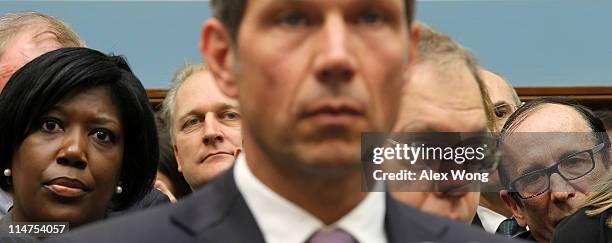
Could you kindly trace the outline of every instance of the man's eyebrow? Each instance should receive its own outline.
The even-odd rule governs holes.
[[[516,172],[519,172],[519,176],[517,176],[517,178],[521,176],[525,175],[529,173],[545,169],[548,167],[543,166],[540,164],[531,164],[531,165],[519,171]]]
[[[569,158],[571,156],[575,155],[575,154],[583,151],[585,150],[569,150],[567,151],[566,151],[559,156],[559,161],[565,159]],[[587,150],[589,149],[584,149]]]
[[[187,117],[194,116],[201,116],[202,114],[197,109],[193,109],[188,112],[178,117],[177,121],[180,122],[187,118]]]
[[[39,33],[35,35],[34,35],[32,39],[36,39],[46,34],[51,34],[56,38],[57,38],[57,34],[55,32],[48,30],[46,31],[44,31]]]
[[[511,105],[505,101],[499,101],[494,103],[494,107],[496,107],[504,105]]]

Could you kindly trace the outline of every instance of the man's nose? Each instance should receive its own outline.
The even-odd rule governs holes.
[[[211,113],[207,114],[206,115],[204,124],[204,128],[203,143],[206,145],[212,145],[223,142],[224,140],[224,136],[220,128],[221,125],[217,118],[215,114]]]
[[[323,25],[320,33],[320,37],[317,41],[319,50],[316,55],[314,63],[317,79],[321,82],[328,84],[337,85],[342,83],[349,82],[353,78],[355,70],[355,61],[350,45],[348,35],[350,35],[349,27],[342,15],[332,15],[327,17]]]
[[[87,156],[86,152],[87,148],[87,135],[85,131],[81,131],[81,129],[73,128],[74,129],[69,129],[65,132],[58,155],[57,154],[56,162],[59,164],[71,166],[82,169],[87,166]]]
[[[550,184],[551,194],[551,200],[556,203],[560,203],[568,201],[571,198],[575,197],[577,189],[575,188],[559,175],[555,173],[551,175],[550,180],[551,186]]]

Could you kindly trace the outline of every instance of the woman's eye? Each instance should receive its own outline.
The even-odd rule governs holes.
[[[104,143],[109,143],[114,141],[114,137],[111,132],[104,129],[100,129],[93,132],[92,135],[95,139],[100,141]]]
[[[61,128],[58,121],[54,120],[46,120],[42,122],[42,129],[43,131],[51,133],[60,131],[61,129]]]

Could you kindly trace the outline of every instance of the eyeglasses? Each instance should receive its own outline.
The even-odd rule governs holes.
[[[601,143],[590,149],[578,152],[577,152],[564,158],[555,164],[547,168],[528,173],[516,179],[510,183],[510,188],[512,192],[516,192],[520,198],[525,199],[533,198],[542,194],[550,189],[550,176],[555,173],[559,174],[566,181],[579,179],[592,171],[595,166],[594,154],[598,153],[607,147],[605,143]]]

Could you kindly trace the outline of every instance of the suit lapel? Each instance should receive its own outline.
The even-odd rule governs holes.
[[[433,216],[425,214],[417,209],[410,207],[404,205],[394,199],[387,192],[386,195],[385,229],[389,243],[420,242],[435,242],[440,240],[446,232],[448,227],[442,220],[438,220]]]
[[[264,242],[263,237],[259,228],[244,199],[236,187],[232,168],[225,173],[210,184],[197,191],[187,199],[171,214],[171,218],[174,224],[180,229],[185,231],[196,238],[198,242]]]

